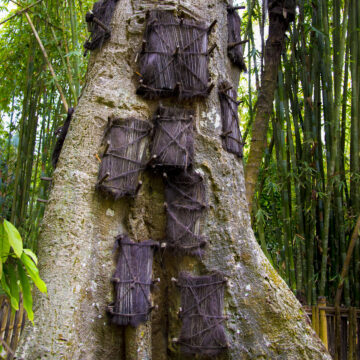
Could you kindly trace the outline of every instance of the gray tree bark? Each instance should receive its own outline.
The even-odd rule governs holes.
[[[150,238],[160,241],[165,235],[164,197],[162,180],[149,173],[144,173],[142,190],[134,200],[123,199],[116,202],[103,199],[95,190],[99,164],[95,156],[99,149],[108,116],[151,118],[157,105],[157,101],[147,101],[135,95],[135,55],[141,41],[145,23],[145,11],[150,8],[174,9],[206,21],[219,20],[210,38],[210,45],[218,43],[209,65],[212,81],[229,80],[236,86],[240,74],[231,66],[227,56],[227,23],[226,2],[219,0],[167,0],[161,1],[119,0],[112,22],[113,31],[110,41],[90,56],[87,79],[53,178],[53,186],[43,222],[39,248],[40,272],[48,287],[48,296],[35,294],[35,326],[27,325],[17,355],[28,359],[183,359],[172,341],[178,334],[180,324],[176,314],[179,306],[179,295],[169,279],[181,270],[204,273],[216,270],[224,273],[229,279],[225,297],[225,313],[229,318],[225,324],[230,347],[221,358],[228,359],[331,359],[322,343],[311,328],[308,320],[297,300],[269,263],[255,240],[247,207],[242,163],[233,155],[223,150],[220,136],[221,131],[220,108],[216,87],[207,100],[192,102],[196,112],[195,167],[204,177],[208,195],[209,209],[202,227],[210,242],[202,259],[175,258],[167,254],[155,261],[155,277],[159,276],[161,281],[153,296],[153,301],[160,307],[152,312],[152,321],[137,330],[123,330],[110,325],[106,315],[106,305],[112,301],[112,286],[109,281],[114,269],[113,249],[114,237],[120,233],[127,233],[134,239],[140,241]],[[173,102],[164,100],[164,104]]]

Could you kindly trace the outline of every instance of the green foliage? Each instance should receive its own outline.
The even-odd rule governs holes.
[[[52,177],[51,155],[56,139],[54,132],[61,125],[66,117],[53,78],[47,68],[43,55],[25,16],[21,14],[0,26],[0,75],[1,79],[0,96],[0,217],[9,219],[18,229],[24,240],[25,246],[36,252],[39,229],[38,225],[42,218],[45,203],[37,203],[38,198],[47,199],[50,183],[39,180],[41,176]],[[29,15],[37,31],[56,74],[57,79],[64,93],[69,106],[76,106],[85,75],[87,59],[83,55],[82,45],[88,36],[85,13],[92,8],[93,1],[88,0],[84,1],[56,2],[49,0],[32,7]],[[2,13],[3,18],[7,18],[31,3],[23,2],[6,12],[8,1],[0,1],[4,9]]]
[[[253,218],[254,231],[262,247],[268,251],[275,267],[293,289],[305,295],[309,304],[316,302],[319,295],[327,296],[328,302],[332,303],[339,279],[338,275],[343,267],[350,237],[360,210],[360,162],[359,151],[360,101],[359,66],[360,62],[359,33],[355,29],[359,29],[359,2],[355,0],[309,1],[299,0],[295,22],[288,31],[288,40],[282,56],[272,122],[267,135],[269,147],[265,154],[259,176]],[[360,246],[358,241],[349,270],[349,278],[345,281],[343,304],[360,306]],[[242,109],[243,128],[251,135],[251,117]],[[246,21],[254,30],[260,22],[256,2],[252,22],[246,17]],[[253,60],[249,67],[250,74],[256,74],[259,63]],[[248,99],[254,98],[256,91],[253,86],[246,91]],[[293,263],[295,267],[296,279],[295,285],[291,274]],[[262,45],[259,40],[255,45],[258,51]],[[241,97],[245,96],[243,86],[239,91]],[[250,58],[256,49],[250,47]]]
[[[40,277],[37,266],[37,256],[29,249],[24,249],[22,239],[17,229],[8,220],[3,220],[0,224],[0,242],[1,270],[0,274],[1,278],[1,288],[6,293],[10,300],[11,306],[14,310],[19,310],[20,291],[23,296],[24,307],[27,312],[29,320],[33,321],[32,301],[31,286],[29,276],[38,289],[43,293],[47,293],[46,285]]]
[[[19,305],[20,293],[29,319],[33,320],[32,301],[32,289],[34,285],[41,291],[46,293],[46,285],[39,276],[36,253],[40,223],[44,210],[44,203],[37,202],[38,198],[47,199],[50,186],[49,182],[41,181],[40,177],[52,177],[51,155],[56,139],[54,132],[63,122],[66,116],[52,77],[48,70],[42,53],[24,14],[16,16],[0,27],[0,75],[1,79],[0,94],[0,269],[1,289],[9,298],[12,307],[15,311]],[[28,13],[38,33],[53,67],[60,85],[70,106],[76,105],[85,76],[87,59],[83,55],[82,45],[88,36],[85,14],[93,6],[93,1],[87,0],[83,1],[57,2],[49,0],[32,7]],[[7,1],[0,1],[1,17],[5,19],[34,2],[22,1],[15,6]]]

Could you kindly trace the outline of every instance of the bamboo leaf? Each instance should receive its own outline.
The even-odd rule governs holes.
[[[329,35],[323,32],[311,25],[309,26],[311,29],[312,30],[318,34],[325,37],[329,38]]]
[[[73,50],[75,51],[71,51],[64,56],[65,57],[70,57],[75,55],[76,56],[80,56],[82,55],[82,51],[78,50]]]
[[[21,236],[15,226],[10,223],[9,221],[5,220],[4,221],[4,227],[6,234],[7,232],[8,240],[16,255],[20,258],[22,254],[23,250],[23,245],[22,241]]]

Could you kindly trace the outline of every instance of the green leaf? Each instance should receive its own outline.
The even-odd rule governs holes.
[[[11,296],[10,299],[11,306],[12,310],[16,310],[15,311],[19,310],[19,306],[18,302],[15,298]]]
[[[329,37],[329,35],[312,26],[309,27],[318,34],[323,36],[325,37]]]
[[[11,291],[6,279],[4,272],[3,275],[1,279],[1,285],[3,289],[6,293],[10,299],[11,307],[16,310],[18,309],[18,303],[15,298],[11,295]]]
[[[19,305],[19,287],[17,281],[17,277],[16,268],[10,263],[6,265],[6,272],[8,276],[10,283],[9,285],[11,294],[11,301],[15,303],[14,304],[13,308],[16,310],[20,309],[19,308],[18,303]]]
[[[2,262],[3,264],[7,259],[8,255],[10,251],[10,246],[7,233],[5,232],[4,225],[2,222],[0,225],[0,254]],[[0,278],[1,276],[1,271],[0,273]],[[2,267],[1,265],[1,269],[2,271]]]
[[[46,285],[42,279],[40,278],[38,269],[31,258],[24,253],[22,253],[21,258],[21,260],[34,283],[41,292],[46,293],[47,293],[47,289]]]
[[[37,266],[38,263],[38,260],[36,255],[31,251],[33,250],[27,249],[23,249],[24,253],[30,257],[34,262]]]
[[[34,314],[32,309],[33,301],[29,281],[27,276],[20,261],[18,261],[18,272],[22,289],[24,310],[25,309],[26,311],[29,319],[33,324]]]
[[[16,255],[20,258],[22,254],[23,250],[23,246],[22,239],[16,227],[6,220],[4,220],[4,229],[8,236],[8,240]]]
[[[2,288],[9,297],[11,297],[11,294],[10,289],[6,281],[5,275],[3,273],[3,276],[1,278],[1,286]]]

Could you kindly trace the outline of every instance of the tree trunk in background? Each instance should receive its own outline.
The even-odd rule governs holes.
[[[252,211],[252,203],[260,169],[267,143],[267,134],[270,117],[273,110],[273,104],[275,92],[277,85],[277,79],[279,66],[284,45],[285,33],[288,27],[289,21],[285,17],[280,20],[281,16],[279,14],[275,14],[269,11],[269,34],[265,48],[265,63],[264,70],[261,77],[261,86],[258,97],[256,114],[252,128],[252,134],[249,154],[246,165],[245,177],[246,185],[246,196],[250,214]],[[273,0],[268,3],[273,3],[272,6],[276,4],[281,7],[283,2],[280,0]]]
[[[226,328],[230,346],[221,359],[331,359],[324,347],[311,328],[308,320],[294,296],[268,262],[254,238],[245,196],[245,185],[242,162],[222,149],[220,107],[216,87],[206,101],[195,101],[190,104],[196,112],[195,169],[202,174],[207,188],[209,209],[202,228],[209,241],[204,257],[200,259],[155,255],[154,276],[162,279],[153,296],[153,301],[160,307],[152,312],[152,321],[135,333],[129,329],[124,331],[109,324],[105,309],[112,300],[112,286],[109,282],[115,267],[113,256],[114,236],[127,232],[133,240],[141,241],[150,238],[161,241],[165,236],[164,188],[161,179],[148,172],[144,174],[142,189],[134,200],[124,199],[114,202],[105,199],[95,191],[99,164],[95,156],[99,149],[108,116],[151,118],[157,106],[157,101],[147,101],[135,95],[136,85],[134,78],[136,45],[141,44],[146,9],[155,7],[156,1],[119,0],[113,19],[113,30],[111,40],[91,56],[86,83],[53,178],[53,186],[44,219],[39,247],[40,271],[48,286],[48,296],[35,295],[35,326],[27,326],[17,355],[28,359],[176,359],[183,358],[170,339],[177,337],[180,325],[177,315],[179,295],[171,280],[181,269],[203,274],[216,270],[223,272],[229,279],[225,298]],[[198,18],[205,14],[209,22],[217,18],[218,23],[210,38],[210,45],[217,43],[218,47],[210,61],[210,72],[213,83],[228,79],[236,86],[239,73],[230,66],[227,56],[227,15],[225,2],[217,0],[168,0],[156,8],[177,10]],[[163,100],[163,104],[172,104],[175,100]],[[133,339],[132,346],[126,346],[127,339]]]

